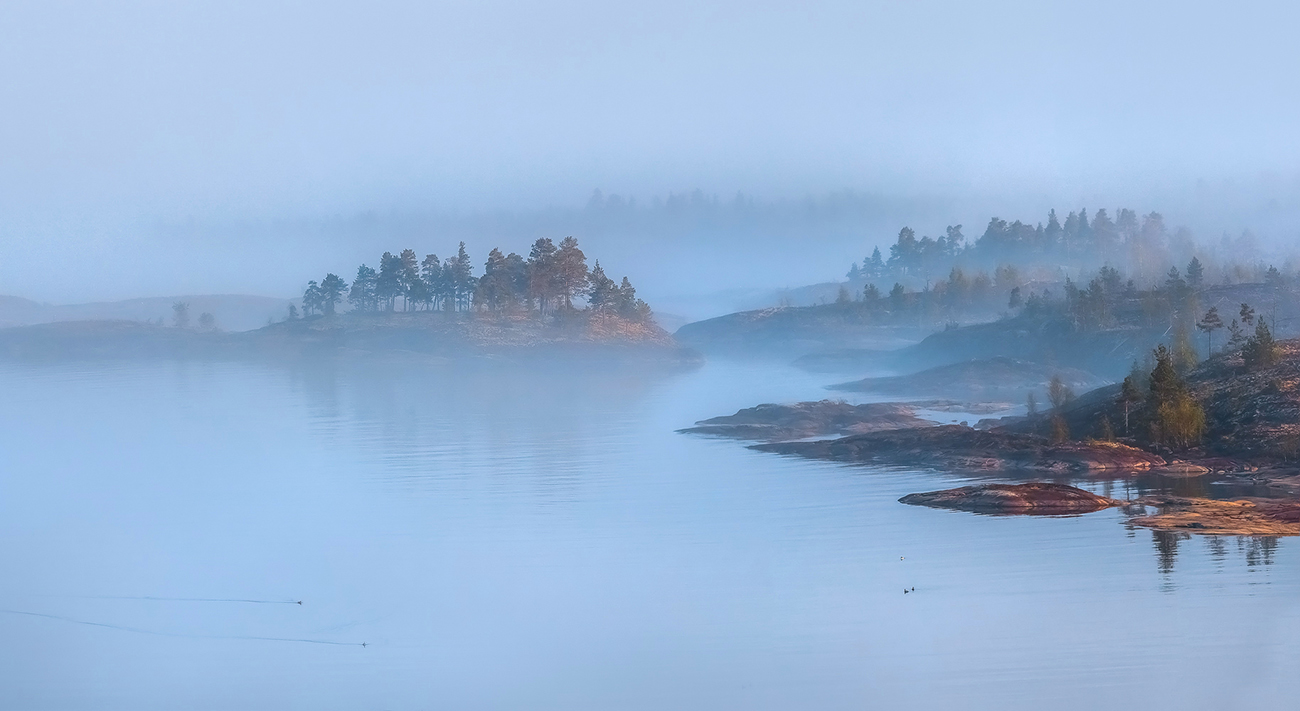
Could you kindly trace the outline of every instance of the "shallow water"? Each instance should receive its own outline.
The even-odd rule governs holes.
[[[673,429],[761,402],[822,398],[826,378],[779,366],[713,362],[696,371],[671,373],[480,362],[432,365],[411,361],[276,367],[252,364],[163,362],[0,366],[0,708],[31,709],[521,709],[821,709],[906,708],[1088,709],[1131,704],[1157,709],[1293,709],[1300,683],[1300,563],[1295,540],[1160,536],[1127,528],[1117,510],[1070,518],[987,517],[898,505],[903,494],[960,484],[962,473],[875,470],[759,454],[733,441],[677,435]],[[303,600],[302,605],[137,598]],[[1095,482],[1119,495],[1137,484]]]

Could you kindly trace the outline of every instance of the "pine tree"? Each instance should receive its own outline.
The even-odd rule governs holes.
[[[478,281],[474,296],[475,305],[484,306],[493,310],[498,310],[509,300],[510,288],[509,277],[506,271],[506,258],[498,248],[492,248],[485,263],[483,275]]]
[[[309,315],[313,313],[321,311],[323,307],[321,293],[318,283],[314,280],[309,282],[302,299],[304,315]]]
[[[1256,317],[1256,311],[1246,303],[1242,303],[1240,306],[1239,314],[1241,322],[1244,326],[1250,326],[1254,324]]]
[[[457,257],[445,260],[443,267],[443,282],[445,293],[449,298],[454,309],[458,310],[463,306],[468,308],[468,301],[474,290],[475,282],[472,272],[472,263],[463,241],[459,243]]]
[[[386,251],[381,257],[379,273],[376,282],[376,296],[379,302],[384,303],[387,310],[392,311],[395,306],[396,297],[402,294],[401,274],[402,266],[401,259]]]
[[[608,278],[597,259],[589,277],[589,289],[587,293],[588,307],[595,311],[601,312],[618,309],[619,287],[612,279]]]
[[[1219,315],[1216,307],[1211,307],[1197,324],[1197,328],[1205,333],[1207,337],[1207,354],[1213,354],[1212,337],[1214,331],[1221,329],[1224,325]]]
[[[342,279],[333,273],[328,273],[320,284],[318,297],[321,310],[326,315],[331,315],[335,313],[335,307],[343,298],[347,285]]]
[[[550,238],[539,238],[532,246],[527,263],[528,273],[528,292],[530,296],[538,301],[538,307],[541,314],[546,314],[548,301],[556,295],[555,256],[557,249]]]
[[[442,264],[436,254],[429,254],[421,261],[421,279],[424,283],[431,308],[437,309],[444,305],[440,300],[445,292]]]
[[[1233,318],[1227,328],[1229,332],[1228,347],[1233,348],[1241,346],[1245,340],[1245,335],[1237,320]]]
[[[1280,351],[1265,320],[1261,318],[1257,320],[1255,334],[1247,340],[1242,349],[1243,362],[1248,370],[1258,370],[1270,367],[1278,361],[1280,356]]]
[[[584,254],[578,245],[578,241],[571,235],[562,240],[555,256],[555,273],[559,296],[565,309],[573,310],[572,300],[586,290],[588,281],[588,272]]]
[[[422,285],[420,281],[420,267],[417,255],[412,249],[403,249],[399,256],[400,264],[398,271],[399,294],[403,297],[404,309],[409,311],[412,303],[419,300],[412,297],[418,294]]]
[[[1189,287],[1194,290],[1199,290],[1203,284],[1204,272],[1204,267],[1198,258],[1193,256],[1186,269],[1186,280]]]
[[[363,264],[359,266],[347,298],[353,309],[359,311],[370,311],[376,309],[376,284],[378,275],[375,270]]]
[[[529,298],[528,293],[528,270],[527,263],[521,255],[511,252],[506,257],[503,267],[506,274],[509,287],[509,299],[511,304],[523,304],[528,305]]]
[[[873,251],[869,259],[864,261],[864,270],[866,278],[879,278],[884,276],[886,268],[879,247],[873,247]]]
[[[1153,412],[1163,405],[1170,403],[1185,392],[1185,386],[1175,367],[1173,355],[1165,345],[1161,344],[1153,352],[1156,364],[1150,375],[1149,384],[1149,400],[1150,408]]]

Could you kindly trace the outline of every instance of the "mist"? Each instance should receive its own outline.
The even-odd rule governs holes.
[[[862,709],[1093,709],[1101,698],[1141,698],[1151,709],[1288,708],[1300,688],[1300,181],[1300,10],[1286,2],[637,2],[53,1],[0,3],[0,571],[0,707],[43,709]]]
[[[906,4],[663,3],[613,6],[595,3],[174,4],[150,3],[8,5],[0,13],[0,79],[7,90],[0,132],[0,291],[55,302],[215,292],[291,296],[321,270],[370,258],[378,243],[403,241],[431,251],[464,238],[479,255],[492,244],[573,234],[636,264],[647,293],[663,297],[738,288],[776,288],[837,278],[845,262],[889,241],[902,225],[933,233],[950,224],[983,225],[991,216],[1029,220],[1047,211],[1138,204],[1206,236],[1249,229],[1274,245],[1292,239],[1300,197],[1300,142],[1291,125],[1300,95],[1288,32],[1297,11],[1285,3],[1256,3],[1228,15],[1209,4],[1007,3],[991,6],[928,2]],[[757,217],[690,213],[665,221],[652,210],[697,193],[723,206],[753,203]],[[647,219],[594,218],[587,206],[594,190],[635,200]],[[691,270],[725,257],[734,269]]]

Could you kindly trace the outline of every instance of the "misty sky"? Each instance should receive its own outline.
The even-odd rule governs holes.
[[[311,252],[310,269],[327,262],[349,270],[370,242],[318,226],[363,215],[525,213],[553,206],[580,208],[594,188],[650,199],[696,187],[728,198],[738,191],[772,201],[847,190],[911,200],[926,197],[972,206],[967,228],[998,207],[1074,207],[1082,200],[1177,212],[1175,205],[1148,204],[1202,185],[1264,185],[1284,194],[1300,194],[1300,72],[1294,33],[1300,14],[1291,3],[984,2],[656,3],[563,2],[314,3],[6,3],[0,6],[0,156],[0,292],[56,301],[207,290],[291,294],[308,275],[292,266],[251,268],[247,263]],[[517,250],[533,234],[493,236]]]

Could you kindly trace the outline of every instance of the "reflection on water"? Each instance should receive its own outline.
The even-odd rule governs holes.
[[[271,366],[169,362],[0,367],[0,610],[0,683],[6,708],[748,708],[1097,708],[1098,700],[1133,696],[1152,708],[1286,708],[1299,690],[1300,624],[1296,547],[1291,540],[1183,536],[1128,529],[1119,510],[1062,518],[988,517],[898,505],[903,494],[969,483],[983,475],[852,467],[756,453],[733,441],[675,435],[675,428],[761,402],[821,398],[823,378],[774,365],[713,363],[693,371],[481,361],[432,363],[415,357]],[[1090,479],[1097,492],[1125,499],[1152,493],[1239,495],[1210,479]],[[303,605],[237,603],[232,600],[303,600]]]

